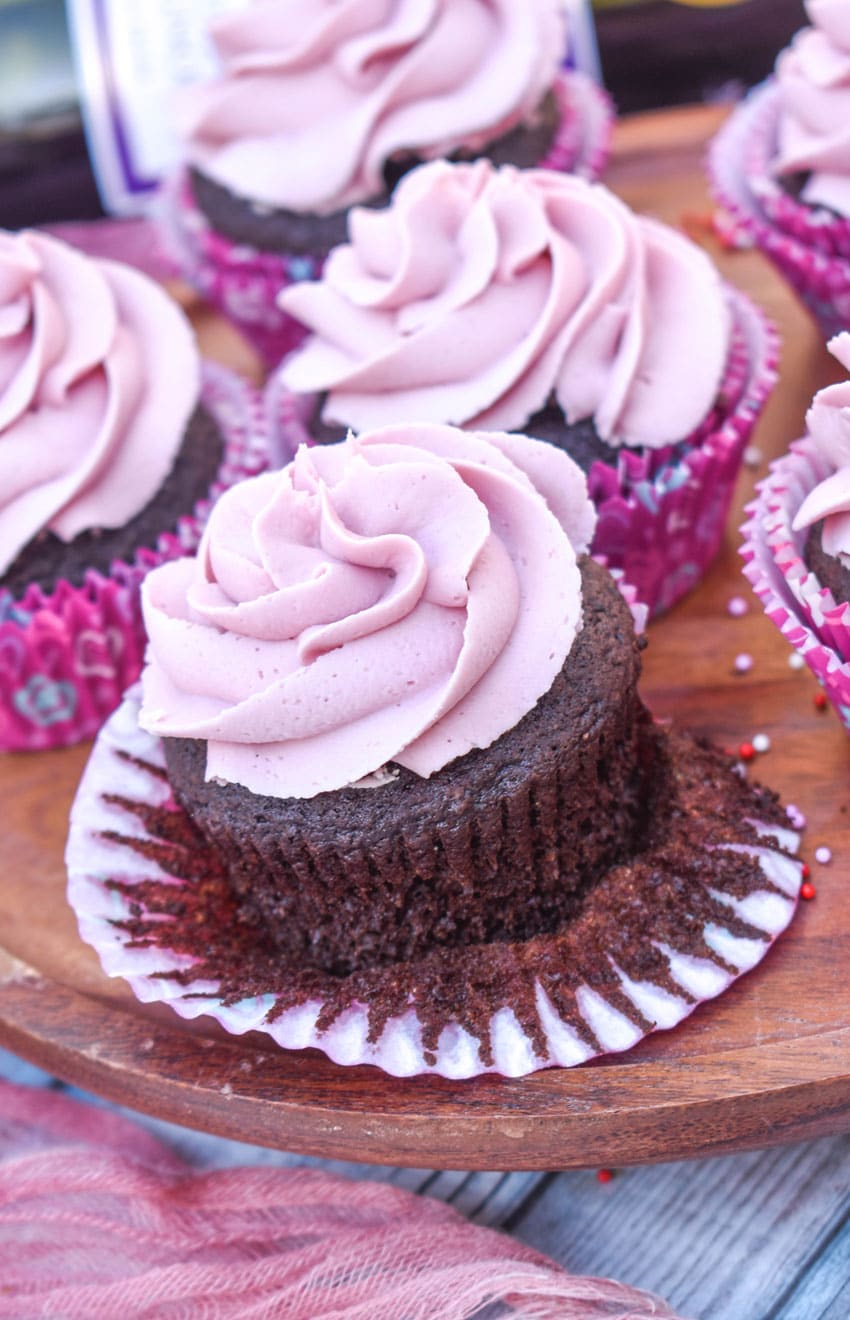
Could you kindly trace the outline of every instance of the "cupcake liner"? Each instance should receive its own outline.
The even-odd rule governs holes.
[[[770,162],[774,156],[779,105],[776,85],[769,82],[754,90],[727,120],[712,144],[707,165],[716,200],[733,216],[740,230],[773,261],[815,318],[827,338],[850,325],[850,220],[838,217],[820,207],[809,207],[788,195],[770,175]]]
[[[846,728],[850,733],[850,604],[836,602],[830,590],[808,569],[802,556],[807,529],[795,533],[790,525],[805,496],[833,470],[808,437],[794,443],[786,454],[772,464],[768,475],[757,487],[757,497],[747,508],[748,519],[742,529],[744,540],[741,551],[746,562],[744,571],[763,604],[766,613],[804,659],[825,690]]]
[[[275,365],[304,339],[306,328],[276,305],[277,295],[292,283],[319,279],[328,251],[303,254],[265,252],[217,233],[195,203],[186,172],[179,173],[164,186],[160,199],[159,216],[164,242],[175,271],[242,331],[270,367]],[[555,139],[540,167],[578,173],[589,179],[597,178],[607,160],[613,119],[609,97],[585,74],[564,70],[553,87],[561,115]]]
[[[623,574],[652,618],[665,611],[699,582],[720,547],[743,453],[758,417],[776,381],[779,339],[773,326],[740,290],[728,288],[734,323],[733,343],[716,407],[692,436],[678,445],[640,453],[622,447],[616,468],[596,461],[589,470],[588,487],[599,517],[591,551],[611,570]],[[299,445],[313,443],[309,428],[316,397],[290,395],[275,372],[266,386],[265,399],[272,466],[281,466],[290,461]]]
[[[107,975],[124,977],[142,1002],[166,1002],[183,1018],[209,1015],[234,1034],[258,1029],[284,1048],[317,1047],[339,1064],[371,1063],[398,1077],[428,1072],[459,1079],[492,1072],[515,1078],[551,1065],[572,1066],[600,1054],[628,1049],[651,1031],[679,1024],[701,1000],[713,998],[758,963],[793,916],[802,876],[801,864],[790,856],[800,839],[783,825],[771,795],[747,787],[702,744],[651,730],[671,753],[678,776],[695,785],[704,771],[715,778],[721,800],[715,811],[698,812],[683,788],[683,810],[669,828],[669,838],[601,878],[569,927],[522,942],[459,948],[450,955],[337,977],[310,969],[288,969],[278,952],[255,954],[260,933],[240,925],[221,866],[171,796],[160,742],[138,728],[138,686],[101,730],[72,809],[68,847],[69,895],[83,939],[96,950]],[[677,836],[684,818],[701,836],[691,841],[688,862]],[[604,957],[593,946],[601,928],[605,939]],[[198,929],[203,929],[203,955],[195,953]]]
[[[226,442],[217,477],[207,496],[152,546],[138,550],[132,564],[116,560],[108,577],[91,570],[80,587],[62,579],[49,595],[33,584],[18,600],[0,588],[0,750],[34,750],[68,745],[93,735],[120,700],[124,690],[140,674],[145,642],[138,589],[146,572],[160,562],[195,550],[208,512],[218,495],[237,480],[262,470],[268,461],[262,401],[249,385],[224,368],[204,363],[201,399],[217,422]]]

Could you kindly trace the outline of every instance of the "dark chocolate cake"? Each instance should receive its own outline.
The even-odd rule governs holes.
[[[304,213],[282,208],[259,207],[249,199],[236,194],[196,168],[189,168],[189,182],[194,201],[213,229],[239,243],[243,243],[263,252],[287,251],[296,255],[323,253],[346,241],[349,207],[328,214]],[[547,157],[558,130],[560,112],[555,94],[551,92],[545,97],[534,123],[519,125],[478,153],[456,151],[448,157],[452,160],[470,160],[485,156],[497,165],[512,164],[522,168],[531,168]],[[399,153],[388,163],[384,173],[385,189],[378,194],[359,204],[376,209],[388,206],[393,189],[400,178],[423,161],[423,157],[414,153]]]
[[[221,856],[241,905],[241,913],[289,956],[342,976],[359,967],[405,961],[441,947],[521,940],[555,929],[574,912],[586,887],[607,870],[635,854],[646,826],[642,735],[649,718],[636,690],[641,662],[632,619],[610,574],[587,558],[582,563],[584,623],[558,677],[540,702],[492,747],[467,753],[427,780],[397,766],[393,781],[374,788],[350,787],[305,800],[260,797],[239,786],[204,782],[205,743],[188,739],[164,739],[169,775],[175,795]]]
[[[850,603],[850,570],[839,558],[824,551],[822,543],[823,519],[809,526],[803,552],[804,562],[822,585],[830,590],[836,603]]]
[[[131,561],[140,546],[154,545],[163,532],[175,529],[181,516],[186,515],[207,494],[222,461],[225,441],[216,423],[204,406],[198,406],[189,421],[181,447],[169,474],[152,500],[133,518],[118,529],[87,529],[68,543],[46,530],[24,546],[3,577],[1,586],[19,598],[31,584],[36,584],[48,595],[54,590],[59,580],[65,580],[76,586],[82,585],[88,570],[95,570],[107,575],[114,560]]]

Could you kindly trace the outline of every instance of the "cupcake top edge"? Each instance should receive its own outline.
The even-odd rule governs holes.
[[[806,9],[812,25],[801,30],[777,59],[775,74],[780,94],[780,112],[774,173],[780,176],[808,173],[800,196],[805,203],[824,206],[841,215],[850,216],[850,9],[844,0],[807,0]]]
[[[830,474],[809,492],[795,515],[792,525],[793,531],[799,531],[823,520],[822,547],[826,554],[850,559],[850,379],[825,387],[815,395],[806,418],[808,436],[817,450],[827,461],[831,469]],[[829,340],[828,348],[843,366],[850,373],[850,332],[843,332]]]
[[[287,468],[239,483],[215,505],[196,558],[176,560],[152,571],[143,584],[143,611],[150,642],[143,682],[142,727],[159,736],[202,738],[207,744],[207,777],[275,797],[307,797],[358,783],[392,762],[426,778],[473,748],[487,747],[522,718],[551,687],[583,622],[578,557],[588,547],[596,521],[582,471],[562,452],[524,436],[462,432],[450,427],[422,425],[381,429],[325,447],[301,447]]]
[[[240,197],[264,206],[323,215],[382,193],[384,165],[398,152],[438,156],[460,149],[475,151],[534,116],[557,75],[567,46],[567,20],[563,0],[363,0],[350,0],[344,5],[317,0],[306,7],[297,0],[270,0],[216,19],[210,31],[222,67],[217,77],[183,90],[177,101],[177,120],[188,162]]]
[[[200,392],[200,359],[189,321],[158,284],[127,265],[87,257],[64,242],[35,231],[0,232],[0,573],[5,572],[21,550],[43,529],[68,542],[85,529],[122,527],[152,499],[171,469]]]
[[[349,217],[349,242],[332,251],[320,281],[291,285],[278,297],[281,306],[314,333],[283,366],[282,383],[293,392],[327,394],[323,420],[362,429],[401,419],[426,420],[483,429],[519,430],[554,397],[571,423],[592,416],[601,439],[612,445],[658,448],[686,439],[703,421],[714,405],[730,351],[732,318],[722,279],[707,255],[690,240],[663,223],[637,215],[602,185],[544,170],[497,169],[484,159],[471,164],[427,163],[401,179],[389,206],[381,210],[354,209]]]

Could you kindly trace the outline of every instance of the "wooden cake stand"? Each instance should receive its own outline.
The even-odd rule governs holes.
[[[572,1070],[552,1069],[515,1082],[491,1077],[457,1083],[426,1077],[399,1082],[372,1068],[343,1069],[316,1052],[276,1051],[262,1036],[228,1037],[207,1018],[188,1024],[164,1007],[140,1005],[123,982],[106,979],[93,952],[81,942],[65,897],[63,854],[68,812],[89,747],[0,758],[4,861],[0,878],[0,1043],[63,1078],[123,1104],[197,1128],[274,1147],[334,1158],[432,1168],[545,1169],[637,1163],[712,1154],[812,1137],[850,1128],[850,902],[850,824],[847,811],[850,741],[831,709],[819,712],[812,701],[818,689],[808,671],[791,670],[788,646],[765,617],[740,573],[737,529],[758,472],[744,471],[722,553],[701,587],[651,628],[642,693],[653,710],[730,746],[764,732],[772,742],[752,772],[809,817],[803,848],[817,890],[763,964],[676,1029],[651,1036],[630,1052]],[[701,225],[708,206],[701,165],[705,144],[720,122],[721,110],[691,109],[643,116],[620,124],[607,180],[633,207],[687,226],[710,249],[728,279],[753,295],[783,332],[782,378],[753,438],[766,457],[780,453],[803,429],[804,412],[815,390],[842,376],[811,321],[758,253],[724,251]],[[199,316],[206,352],[242,366],[251,365],[230,333]],[[731,618],[726,607],[732,595],[742,595],[751,607],[743,618]],[[748,675],[734,676],[733,659],[745,651],[755,660]],[[812,856],[820,843],[832,848],[833,862],[818,867]]]

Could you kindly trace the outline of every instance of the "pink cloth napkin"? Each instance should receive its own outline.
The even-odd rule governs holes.
[[[320,1171],[250,1168],[195,1173],[157,1141],[124,1118],[52,1093],[0,1082],[0,1317],[60,1317],[64,1320],[200,1319],[280,1317],[296,1320],[465,1320],[487,1303],[507,1301],[515,1316],[546,1320],[636,1320],[675,1317],[664,1302],[611,1281],[572,1277],[549,1259],[495,1231],[471,1225],[444,1204],[378,1183],[352,1182]]]

